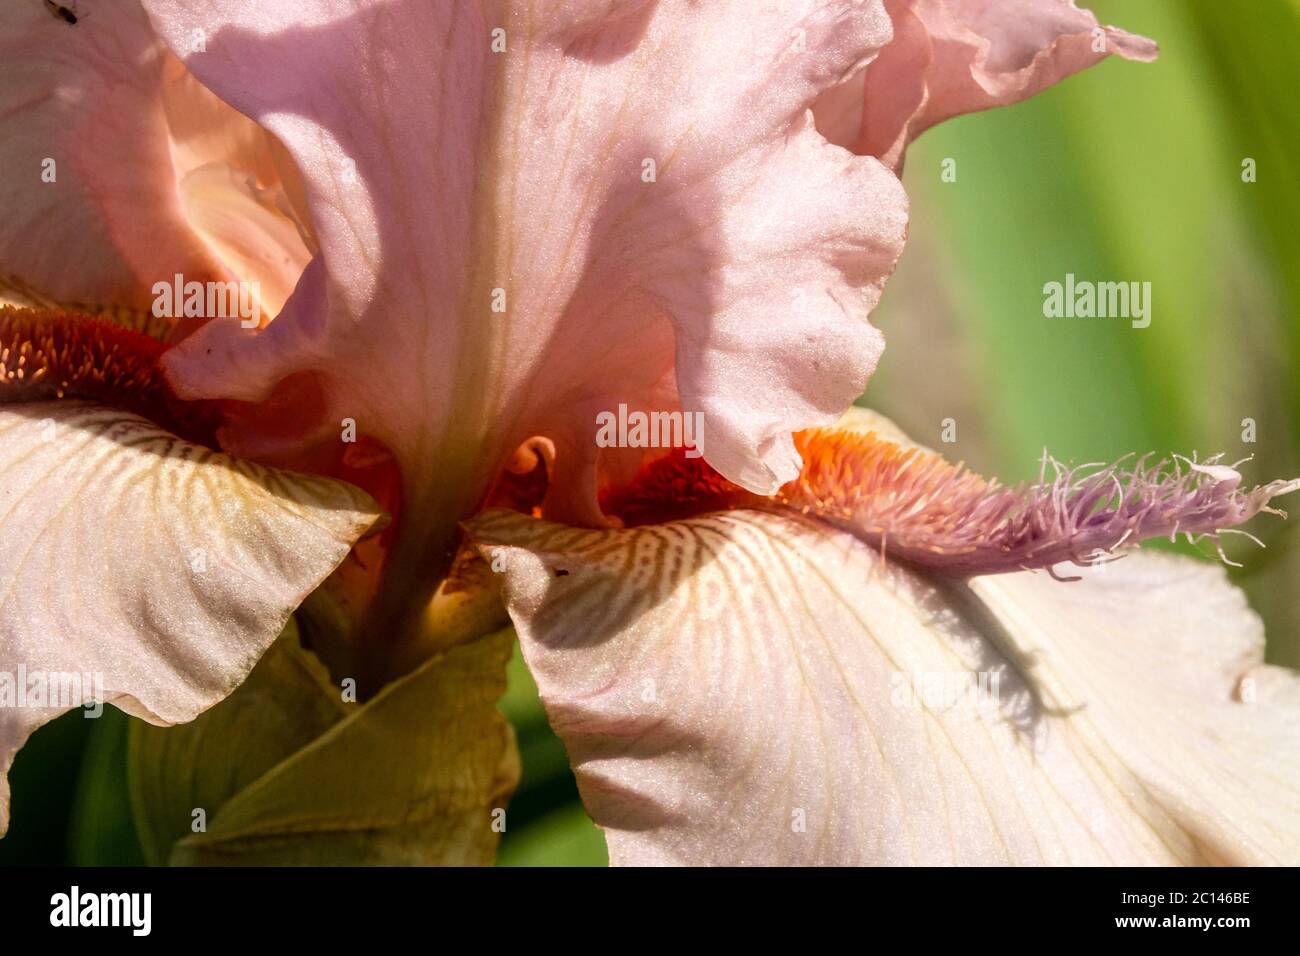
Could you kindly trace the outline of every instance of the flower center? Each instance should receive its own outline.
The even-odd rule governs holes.
[[[152,338],[100,319],[74,313],[22,309],[0,306],[0,403],[72,398],[95,401],[140,415],[189,441],[217,449],[216,430],[220,420],[219,403],[182,400],[175,395],[165,377],[159,360],[168,346]]]

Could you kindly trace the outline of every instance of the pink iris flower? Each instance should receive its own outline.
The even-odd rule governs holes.
[[[87,9],[74,27],[35,3],[6,5],[0,83],[0,282],[10,307],[0,318],[0,668],[103,673],[107,700],[155,725],[186,723],[237,689],[301,606],[318,659],[373,700],[432,658],[512,623],[554,729],[565,740],[586,806],[618,863],[1234,863],[1300,860],[1300,679],[1262,663],[1262,626],[1218,565],[1134,549],[1151,536],[1216,536],[1256,515],[1292,484],[1243,489],[1239,472],[1213,459],[1072,470],[1046,460],[1040,484],[1008,489],[950,464],[871,412],[853,409],[885,346],[868,318],[903,248],[909,208],[898,177],[909,141],[944,118],[1019,101],[1110,55],[1151,61],[1157,49],[1063,0],[135,0]],[[663,452],[598,439],[614,412],[662,424],[702,423],[691,449]],[[33,729],[69,707],[0,708],[0,763],[6,768]],[[510,780],[507,733],[493,719],[500,766],[458,826],[482,830]],[[214,316],[211,297],[256,286],[254,310]]]

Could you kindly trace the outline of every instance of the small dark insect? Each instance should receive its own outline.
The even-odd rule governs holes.
[[[569,571],[565,569],[555,569],[555,577],[561,577],[569,575]]]
[[[79,18],[75,10],[75,1],[71,8],[57,3],[52,0],[43,0],[45,6],[50,12],[52,16],[74,26],[78,23]]]

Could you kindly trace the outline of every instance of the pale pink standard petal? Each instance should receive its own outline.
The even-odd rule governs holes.
[[[1158,55],[1153,41],[1099,24],[1094,15],[1066,0],[885,0],[894,25],[894,39],[864,71],[823,98],[817,108],[819,125],[829,138],[862,154],[877,156],[893,167],[901,167],[907,145],[927,128],[954,116],[1021,101],[1112,54],[1148,63]]]
[[[68,399],[0,406],[0,471],[5,477],[0,507],[0,729],[0,833],[8,822],[8,788],[3,778],[22,743],[41,723],[97,699],[159,725],[188,721],[227,695],[241,682],[304,598],[346,557],[352,545],[378,517],[373,501],[355,488],[333,480],[265,469],[184,441],[135,415],[91,403]]]
[[[595,412],[654,401],[670,371],[683,407],[705,414],[705,454],[725,472],[754,490],[771,491],[798,468],[788,434],[815,422],[828,422],[862,390],[882,345],[865,319],[902,246],[907,206],[899,183],[880,163],[829,147],[807,120],[816,96],[857,70],[890,36],[890,24],[877,0],[586,2],[489,6],[395,2],[248,4],[223,1],[147,4],[158,28],[201,81],[283,140],[301,168],[320,254],[275,324],[260,336],[220,322],[184,343],[168,361],[173,380],[186,395],[263,399],[283,376],[306,369],[318,371],[330,401],[326,422],[347,418],[394,450],[402,466],[409,520],[399,532],[396,559],[433,568],[449,537],[520,442],[538,434],[556,441],[576,487],[596,465]],[[206,38],[204,52],[187,52],[197,31]]]
[[[932,581],[881,560],[875,547],[796,515],[738,510],[636,529],[601,532],[565,528],[507,512],[489,512],[471,525],[482,548],[504,571],[507,602],[553,726],[566,742],[588,811],[605,830],[614,864],[1115,864],[1295,862],[1300,858],[1300,680],[1262,664],[1261,624],[1217,567],[1159,555],[1135,555],[1067,585],[1039,571],[961,582]]]

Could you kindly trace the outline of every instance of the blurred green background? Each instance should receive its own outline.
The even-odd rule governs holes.
[[[918,439],[983,472],[1009,481],[1036,477],[1043,448],[1067,462],[1109,461],[1131,452],[1225,454],[1229,462],[1254,455],[1242,469],[1250,483],[1300,474],[1300,185],[1295,164],[1300,148],[1300,0],[1100,0],[1090,5],[1101,20],[1159,40],[1162,57],[1151,66],[1110,59],[1022,105],[960,118],[925,133],[910,152],[904,178],[913,203],[909,246],[875,316],[889,343],[864,402],[889,415]],[[1248,526],[1268,547],[1230,536],[1224,546],[1244,567],[1232,572],[1266,622],[1271,661],[1300,666],[1300,524],[1262,515]],[[1151,325],[1139,330],[1123,319],[1044,318],[1043,285],[1071,273],[1079,279],[1152,283]],[[958,442],[941,444],[941,421],[955,419]],[[941,163],[956,160],[957,182],[941,181]],[[1243,182],[1243,161],[1254,160],[1257,182]],[[1255,442],[1242,441],[1245,418],[1255,423]]]
[[[891,416],[918,439],[1005,481],[1035,477],[1044,447],[1063,460],[1094,461],[1145,451],[1255,456],[1244,469],[1251,482],[1300,475],[1300,186],[1293,163],[1300,151],[1300,0],[1095,0],[1098,18],[1159,40],[1163,56],[1152,66],[1110,60],[1022,105],[954,120],[925,134],[911,151],[904,179],[914,204],[909,246],[873,320],[889,336],[888,350],[864,402]],[[39,731],[20,754],[13,771],[12,829],[0,845],[0,862],[140,863],[125,789],[123,763],[127,718],[111,708],[94,722],[73,713]],[[530,680],[516,653],[503,707],[517,728],[524,770],[499,858],[502,865],[602,865],[606,860],[603,838],[582,812],[563,747],[550,732]],[[1264,517],[1251,524],[1268,548],[1230,541],[1237,580],[1267,623],[1270,660],[1300,667],[1300,524]],[[1121,319],[1044,319],[1042,286],[1069,273],[1083,280],[1152,282],[1152,325],[1137,330]],[[941,444],[942,421],[956,421],[957,442]],[[956,160],[957,181],[941,181],[941,163]],[[1255,160],[1257,182],[1242,182],[1242,162]],[[1242,442],[1243,418],[1255,422],[1256,442]]]

